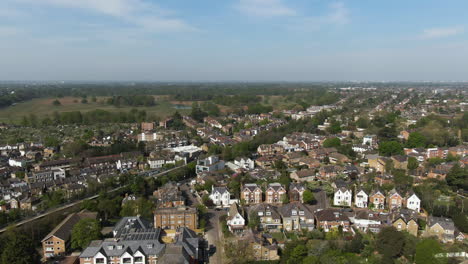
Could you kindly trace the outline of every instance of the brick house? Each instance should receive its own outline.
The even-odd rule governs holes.
[[[266,197],[265,201],[268,203],[283,203],[283,198],[285,194],[286,196],[286,189],[279,183],[269,183],[267,187],[265,193],[266,193]]]
[[[262,196],[263,192],[261,188],[258,185],[254,183],[249,183],[251,184],[246,184],[242,187],[241,194],[241,200],[242,200],[247,204],[257,204],[262,202]]]
[[[375,191],[372,191],[369,197],[369,204],[371,204],[372,205],[374,209],[384,209],[385,205],[385,196],[382,192],[378,190],[373,190]]]

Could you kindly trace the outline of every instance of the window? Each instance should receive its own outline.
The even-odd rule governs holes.
[[[269,212],[268,210],[266,213],[267,216],[270,216],[271,214],[270,210]]]
[[[148,244],[147,247],[149,249],[153,248],[153,244]]]
[[[140,257],[135,257],[134,261],[137,262],[143,262],[143,257],[139,256]]]
[[[105,262],[104,258],[96,258],[95,261],[96,264],[104,264]]]
[[[56,244],[60,244],[60,241],[57,241]]]
[[[118,245],[117,248],[118,249],[120,250],[124,248],[123,247],[122,245]]]
[[[123,263],[126,264],[130,264],[131,262],[131,258],[123,258]]]

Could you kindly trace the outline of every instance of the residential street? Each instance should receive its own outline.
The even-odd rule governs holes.
[[[223,264],[223,250],[222,237],[223,237],[221,228],[219,224],[219,217],[227,213],[225,211],[221,211],[209,210],[209,215],[208,230],[206,233],[206,237],[210,245],[215,246],[216,250],[214,254],[210,257],[209,262],[216,264]]]

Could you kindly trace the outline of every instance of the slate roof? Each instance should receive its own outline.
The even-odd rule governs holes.
[[[96,219],[97,215],[97,213],[91,212],[81,212],[79,213],[75,213],[68,216],[58,225],[47,235],[44,238],[41,242],[47,239],[52,236],[54,236],[66,241],[70,238],[72,229],[73,229],[74,225],[78,223],[80,220],[85,219]]]
[[[315,213],[315,215],[318,221],[349,221],[349,218],[344,214],[342,210],[336,209],[325,209]]]
[[[119,237],[123,234],[128,232],[133,229],[147,229],[152,227],[151,223],[142,218],[138,216],[133,216],[129,217],[124,217],[117,223],[113,229],[114,237]]]
[[[299,202],[293,202],[282,206],[279,208],[280,214],[284,217],[291,217],[292,215],[293,210],[295,210],[297,211],[297,215],[294,215],[294,216],[299,216],[299,211],[304,211],[304,215],[303,216],[309,219],[314,217],[314,215],[312,211],[303,204]]]
[[[244,185],[243,188],[244,190],[247,189],[252,192],[256,190],[255,189],[259,188],[259,186],[257,184],[253,183],[248,183]]]
[[[453,220],[449,218],[441,217],[430,216],[428,220],[428,225],[431,227],[435,225],[435,224],[439,224],[444,230],[455,230],[455,226]]]

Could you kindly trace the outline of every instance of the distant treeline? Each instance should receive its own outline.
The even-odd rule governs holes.
[[[54,112],[52,116],[47,116],[40,120],[36,115],[32,114],[28,116],[24,116],[21,122],[21,125],[26,126],[38,127],[39,126],[74,124],[88,124],[111,123],[128,123],[148,121],[155,121],[156,117],[149,117],[146,112],[147,111],[133,109],[126,112],[111,112],[99,109],[86,112],[75,111],[69,112]]]
[[[123,96],[114,96],[110,98],[107,99],[107,103],[111,105],[113,105],[117,107],[124,106],[154,106],[155,104],[155,100],[153,96],[149,95],[127,95]]]
[[[310,95],[317,94],[323,94],[331,86],[328,84],[306,84],[244,83],[220,83],[212,84],[208,83],[188,84],[137,83],[139,84],[111,83],[103,83],[101,84],[37,84],[33,85],[19,84],[0,84],[0,107],[4,107],[9,106],[15,103],[37,98],[52,97],[60,98],[66,96],[80,97],[101,96],[113,96],[111,104],[143,105],[155,103],[148,97],[144,97],[144,95],[167,95],[174,100],[204,101],[215,100],[217,104],[232,106],[233,105],[258,103],[261,100],[260,95],[272,96],[277,95],[288,95],[300,93],[305,93]]]

